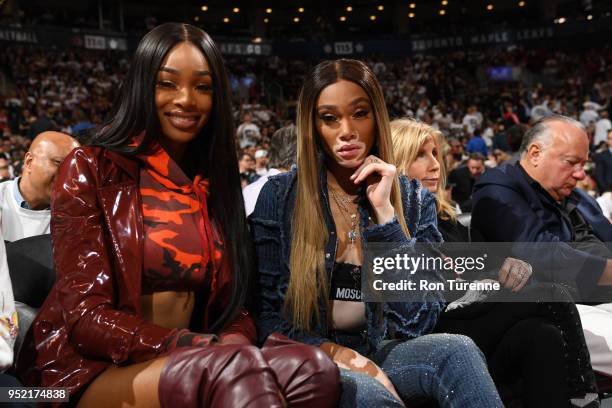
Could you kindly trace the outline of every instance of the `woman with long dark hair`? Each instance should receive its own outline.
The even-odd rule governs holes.
[[[52,235],[57,281],[33,325],[17,369],[29,386],[69,387],[72,403],[82,406],[117,406],[127,402],[133,406],[279,407],[284,406],[334,406],[338,392],[338,370],[322,352],[274,335],[261,350],[251,345],[256,337],[254,323],[244,307],[252,271],[251,248],[242,201],[230,107],[229,86],[220,52],[207,34],[188,24],[168,23],[154,28],[141,40],[111,117],[94,136],[89,146],[77,149],[62,163],[53,192],[52,211]]]
[[[550,407],[598,406],[595,383],[578,311],[569,294],[562,286],[549,283],[531,284],[531,265],[513,258],[505,258],[492,278],[497,279],[505,290],[490,297],[487,302],[466,302],[459,308],[448,308],[442,312],[434,331],[467,335],[473,339],[486,356],[491,375],[499,386],[512,387],[520,381],[522,392],[515,396],[526,407]],[[410,119],[398,119],[390,122],[397,170],[412,179],[417,179],[432,193],[436,195],[438,226],[447,246],[442,249],[448,254],[458,257],[466,255],[467,246],[449,248],[448,243],[485,241],[477,231],[469,229],[458,222],[454,208],[445,196],[446,173],[442,153],[442,134],[430,125]]]
[[[348,407],[398,407],[422,399],[436,400],[441,407],[498,407],[502,406],[479,350],[467,337],[445,334],[427,335],[435,324],[444,301],[434,292],[425,292],[418,302],[388,303],[362,302],[361,283],[364,248],[374,243],[383,244],[391,251],[410,251],[415,241],[429,242],[437,240],[439,233],[435,226],[435,200],[430,193],[395,172],[388,116],[381,88],[372,71],[361,61],[342,59],[322,62],[306,77],[299,97],[297,126],[298,134],[297,169],[271,178],[263,188],[251,218],[258,261],[260,292],[262,309],[258,323],[262,340],[277,331],[299,341],[320,346],[341,369],[342,392],[341,405]],[[426,279],[436,279],[433,275],[419,275]]]

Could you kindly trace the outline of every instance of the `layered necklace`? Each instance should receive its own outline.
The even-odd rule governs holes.
[[[347,234],[350,245],[353,245],[359,236],[358,227],[358,207],[355,203],[356,196],[350,196],[328,185],[330,194],[332,198],[338,207],[345,221],[350,225],[350,229]],[[351,211],[352,206],[355,205],[355,210]]]

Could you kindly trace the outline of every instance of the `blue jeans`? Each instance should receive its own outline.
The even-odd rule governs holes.
[[[469,337],[450,334],[430,334],[406,341],[395,341],[387,342],[367,357],[377,364],[387,375],[403,401],[407,403],[430,400],[436,401],[440,407],[468,407],[473,408],[504,407],[488,371],[485,359],[481,352]],[[342,393],[340,407],[345,408],[353,407],[364,408],[402,407],[399,403],[378,381],[367,375],[341,369]]]

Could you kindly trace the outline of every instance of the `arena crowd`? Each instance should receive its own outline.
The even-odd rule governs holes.
[[[400,59],[366,58],[365,62],[373,69],[383,89],[391,118],[412,117],[431,125],[445,133],[449,148],[459,142],[464,154],[460,160],[452,159],[451,168],[464,161],[469,153],[477,152],[484,155],[488,168],[512,158],[520,145],[520,137],[526,126],[547,115],[556,114],[577,118],[587,127],[593,155],[606,149],[607,132],[610,128],[609,110],[612,52],[610,47],[572,52],[512,46],[470,51],[457,51],[440,55],[417,54],[413,57]],[[0,68],[11,85],[6,94],[0,96],[0,132],[3,138],[3,152],[18,175],[21,161],[27,148],[27,140],[45,130],[57,130],[82,138],[105,118],[128,67],[129,55],[119,52],[56,50],[18,45],[9,45],[0,57]],[[248,153],[254,166],[256,151],[268,151],[271,134],[279,128],[294,121],[297,98],[302,79],[316,61],[270,57],[242,58],[227,56],[227,63],[233,90],[233,115],[242,154]],[[487,67],[508,66],[519,68],[513,81],[495,81],[488,76]],[[580,186],[598,196],[607,188],[604,181],[595,179],[595,166],[593,161],[586,167],[590,177]],[[270,83],[283,87],[283,97],[271,100],[263,86]],[[476,151],[470,142],[474,136],[486,142]],[[252,181],[258,177],[249,175],[246,179]]]

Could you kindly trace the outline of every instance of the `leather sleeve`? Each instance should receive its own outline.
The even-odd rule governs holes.
[[[178,329],[167,329],[147,322],[131,311],[117,309],[119,294],[117,278],[113,269],[113,262],[109,255],[116,243],[107,245],[109,237],[99,199],[99,164],[90,150],[78,148],[74,150],[61,165],[52,193],[52,234],[54,259],[57,277],[56,285],[57,301],[71,344],[85,357],[110,360],[117,364],[146,361],[166,352],[176,346],[179,333]],[[142,273],[138,269],[130,273]]]

